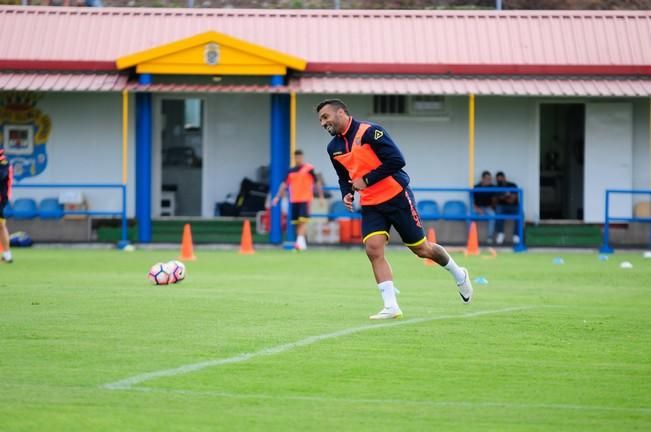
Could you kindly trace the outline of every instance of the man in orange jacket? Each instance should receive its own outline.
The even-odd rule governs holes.
[[[403,169],[405,162],[402,154],[385,129],[378,125],[358,121],[350,116],[347,106],[340,99],[326,99],[316,107],[320,124],[333,137],[327,149],[338,176],[343,201],[347,208],[352,212],[355,191],[359,193],[362,210],[362,234],[366,252],[371,264],[377,284],[384,302],[384,307],[380,312],[369,317],[373,320],[401,318],[402,312],[397,302],[391,267],[385,257],[384,250],[392,225],[397,230],[406,246],[419,257],[431,259],[450,272],[456,282],[460,297],[465,304],[470,303],[473,291],[468,271],[458,266],[443,247],[427,240],[418,214],[415,207],[415,199],[409,186],[409,177]]]
[[[272,200],[272,206],[275,206],[284,195],[288,186],[290,190],[290,198],[292,222],[296,227],[296,249],[301,250],[307,250],[306,235],[307,222],[309,221],[310,209],[310,205],[313,200],[315,183],[320,199],[324,199],[323,189],[320,180],[316,174],[313,166],[304,162],[304,156],[301,150],[294,151],[295,165],[290,170],[285,180],[280,186],[276,195]]]

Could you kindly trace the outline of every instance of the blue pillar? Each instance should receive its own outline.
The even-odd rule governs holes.
[[[276,94],[271,94],[270,146],[270,189],[272,196],[275,196],[286,175],[289,165],[289,102],[288,95]],[[281,207],[278,205],[271,209],[271,219],[270,242],[274,244],[279,244],[282,242]],[[280,86],[284,85],[284,76],[276,75],[271,77],[271,86]]]
[[[151,208],[152,194],[151,179],[152,181],[152,98],[150,93],[138,93],[136,96],[136,153],[135,157],[136,163],[135,169],[136,189],[136,217],[138,224],[138,241],[142,243],[150,243],[152,238],[151,221],[152,212]],[[151,75],[145,74],[139,76],[139,84],[151,84]]]

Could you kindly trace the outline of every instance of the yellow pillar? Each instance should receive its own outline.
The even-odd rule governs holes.
[[[125,186],[127,184],[128,162],[128,92],[126,88],[122,92],[122,158],[122,182]]]
[[[295,163],[294,153],[296,149],[296,93],[291,91],[290,96],[290,166],[294,167]]]
[[[468,122],[469,120],[468,128],[469,126],[468,169],[468,187],[472,188],[474,184],[475,146],[475,95],[470,93],[469,98],[469,115]]]

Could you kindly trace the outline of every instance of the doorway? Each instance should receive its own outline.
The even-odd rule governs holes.
[[[540,104],[540,219],[583,220],[583,214],[585,142],[585,104],[548,104]]]
[[[180,99],[162,99],[161,104],[161,116],[162,120],[161,137],[162,163],[160,216],[202,216],[202,167],[204,124],[203,119],[203,100],[196,98],[182,98]]]

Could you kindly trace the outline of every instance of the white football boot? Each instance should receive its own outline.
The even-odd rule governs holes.
[[[464,304],[468,304],[471,302],[473,294],[473,288],[470,279],[469,274],[466,268],[461,268],[465,274],[465,277],[462,283],[457,283],[458,290]]]
[[[377,320],[398,319],[402,319],[403,314],[399,307],[395,307],[389,308],[386,307],[376,314],[369,316],[369,320]]]

